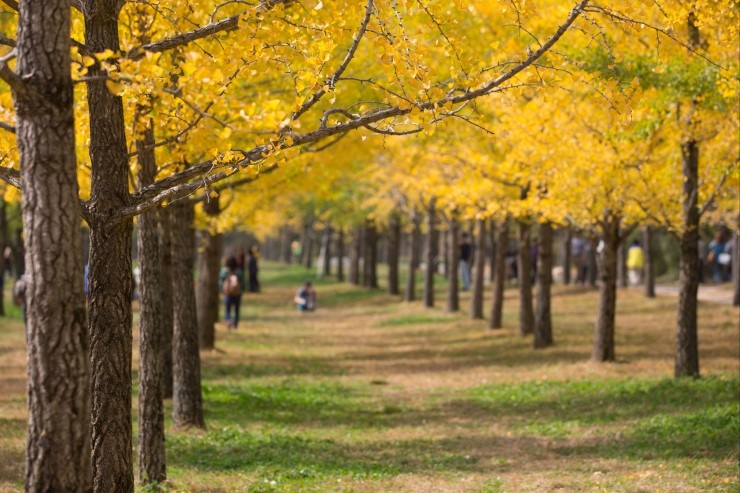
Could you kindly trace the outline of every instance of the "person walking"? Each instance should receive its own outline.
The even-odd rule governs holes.
[[[461,241],[459,247],[460,254],[459,255],[459,269],[462,280],[462,291],[467,291],[470,289],[471,281],[471,270],[472,250],[472,246],[467,232],[463,232],[461,236]]]
[[[628,269],[629,284],[633,286],[639,285],[642,281],[642,276],[644,264],[644,252],[638,240],[634,240],[627,252],[627,260],[626,264]]]
[[[236,329],[238,325],[242,293],[245,287],[245,283],[243,270],[238,267],[238,262],[236,256],[231,256],[225,261],[225,266],[221,271],[219,278],[219,282],[222,287],[225,303],[225,321],[228,329]]]

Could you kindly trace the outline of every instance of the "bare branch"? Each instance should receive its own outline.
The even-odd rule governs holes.
[[[9,184],[19,189],[22,189],[22,181],[19,170],[13,168],[0,166],[0,180],[4,181]]]
[[[13,0],[0,0],[4,4],[14,11],[18,12],[19,5],[17,1]]]
[[[14,48],[16,45],[16,40],[13,39],[2,35],[0,35],[0,45],[8,46]]]
[[[14,126],[4,122],[0,122],[0,129],[1,129],[14,134],[16,133],[16,129]]]
[[[0,59],[0,78],[6,82],[17,95],[27,95],[28,89],[21,78],[13,71],[9,67],[7,63],[16,58],[17,54],[15,47],[12,51]]]

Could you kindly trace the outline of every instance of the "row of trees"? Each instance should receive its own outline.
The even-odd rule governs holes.
[[[680,121],[682,130],[664,137],[665,150],[682,146],[684,219],[677,233],[684,243],[684,305],[692,303],[691,254],[700,212],[710,209],[710,196],[701,196],[697,172],[701,133],[712,115],[736,111],[737,88],[732,77],[737,62],[723,47],[736,46],[736,29],[728,28],[732,2],[660,5],[553,2],[535,9],[531,2],[482,0],[451,6],[446,1],[364,0],[306,6],[289,0],[221,3],[175,1],[165,4],[96,0],[3,0],[0,77],[3,81],[1,146],[7,165],[0,168],[0,179],[21,190],[28,290],[29,430],[25,482],[29,491],[133,491],[131,423],[131,235],[134,217],[138,216],[142,288],[139,465],[142,482],[161,481],[165,476],[162,406],[162,333],[168,333],[162,296],[172,294],[173,395],[176,426],[202,426],[196,305],[191,285],[193,207],[199,200],[207,204],[211,234],[224,229],[246,210],[266,208],[240,188],[268,170],[282,169],[256,181],[270,187],[266,195],[291,194],[319,176],[315,152],[354,145],[338,158],[349,201],[362,200],[358,208],[342,207],[343,215],[363,214],[367,197],[405,196],[409,208],[435,207],[454,219],[475,206],[484,216],[513,211],[501,204],[544,203],[563,182],[543,180],[541,176],[576,173],[549,168],[550,163],[567,163],[551,147],[521,146],[541,141],[521,135],[534,128],[561,144],[576,115],[548,108],[549,87],[566,89],[586,101],[599,94],[603,103],[592,107],[639,136],[639,129],[622,125],[636,104],[632,73],[649,66],[645,53],[662,58],[656,68],[692,66],[706,81],[684,94],[665,94],[680,119],[660,110],[658,121]],[[573,139],[570,146],[585,162],[602,154],[604,141],[617,147],[633,138],[608,127],[595,130],[587,144]],[[357,176],[401,171],[406,167],[406,186],[381,187],[383,194],[353,193],[359,187],[378,188],[378,182],[358,181]],[[359,151],[364,140],[422,132],[419,146],[386,142],[387,153]],[[613,239],[626,213],[594,200],[592,209]],[[471,127],[504,127],[494,148],[467,145]],[[89,294],[83,297],[80,217],[90,229]],[[709,168],[725,182],[738,153],[731,148]],[[466,198],[465,177],[484,177],[489,186]],[[646,50],[632,61],[631,38],[639,35]],[[357,156],[364,153],[382,168],[371,174]],[[689,354],[676,373],[698,374]],[[434,125],[448,124],[447,140],[434,140]],[[717,103],[705,93],[709,86],[722,88]],[[678,333],[696,337],[691,319]],[[556,221],[533,208],[528,216]],[[323,190],[341,194],[343,189],[323,183]],[[362,139],[342,138],[359,128]],[[660,163],[675,162],[669,150]],[[169,290],[166,269],[171,265],[172,282]],[[383,215],[375,212],[369,221],[378,223]],[[622,168],[637,164],[617,159]],[[594,188],[584,181],[583,193]]]

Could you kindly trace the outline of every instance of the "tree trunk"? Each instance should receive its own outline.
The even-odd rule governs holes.
[[[571,252],[572,230],[571,228],[566,228],[562,246],[563,252],[563,281],[565,285],[569,285],[571,282],[571,269],[572,259]]]
[[[198,258],[198,281],[197,286],[196,309],[198,320],[200,349],[214,349],[215,343],[215,325],[218,320],[218,314],[220,298],[220,290],[218,285],[219,273],[223,246],[223,235],[216,231],[212,231],[208,225],[204,230],[200,231],[200,254]],[[215,197],[207,200],[203,205],[204,212],[210,221],[214,221],[221,212],[219,198]]]
[[[194,262],[194,233],[193,228],[194,210],[192,204],[185,202],[177,202],[171,206],[173,208],[172,219],[173,303],[174,316],[173,339],[173,424],[178,427],[192,427],[204,428],[200,374],[199,340],[193,278]]]
[[[366,255],[365,261],[366,265],[366,287],[373,289],[377,289],[378,287],[377,269],[378,257],[378,242],[377,231],[375,223],[373,220],[367,220],[365,233],[366,249],[365,247]]]
[[[449,281],[450,277],[450,271],[455,268],[450,264],[449,238],[449,230],[445,233],[441,233],[441,248],[442,252],[441,259],[443,266],[443,270],[445,279]]]
[[[497,249],[496,234],[496,224],[494,219],[490,217],[488,226],[489,232],[489,242],[490,246],[489,253],[489,281],[492,285],[495,281],[496,275],[495,270]]]
[[[91,197],[88,205],[91,213],[90,236],[89,289],[91,383],[92,395],[92,459],[94,491],[132,492],[134,488],[132,460],[131,391],[132,329],[132,281],[131,248],[132,221],[128,219],[112,219],[111,213],[129,204],[129,164],[122,99],[110,92],[105,83],[106,73],[97,63],[88,69],[87,91],[90,119]],[[85,10],[85,43],[90,50],[100,53],[108,49],[115,53],[120,52],[118,30],[119,1],[114,0],[98,0],[94,9]]]
[[[588,282],[590,287],[592,288],[596,286],[597,275],[599,274],[599,267],[597,259],[597,249],[598,243],[596,238],[589,239],[590,247],[586,253],[588,256]]]
[[[345,281],[344,266],[345,249],[344,232],[344,228],[339,228],[336,242],[338,262],[337,269],[337,279],[340,283]]]
[[[737,230],[733,232],[733,238],[732,257],[731,261],[732,271],[733,299],[733,306],[740,306],[740,235]],[[740,225],[736,223],[736,227]]]
[[[653,256],[652,235],[652,228],[646,225],[643,229],[644,259],[644,269],[645,291],[645,296],[648,298],[655,298],[655,280]]]
[[[388,243],[388,287],[387,291],[389,295],[396,295],[400,294],[399,281],[400,243],[401,237],[401,224],[400,217],[396,214],[392,214],[390,220]]]
[[[434,306],[434,276],[436,268],[435,262],[436,222],[436,200],[433,196],[428,205],[427,216],[427,237],[425,254],[426,254],[425,262],[426,264],[424,288],[424,306],[430,308]]]
[[[484,287],[485,253],[486,220],[481,218],[476,218],[476,225],[474,259],[473,288],[471,298],[471,304],[470,317],[474,319],[484,319],[483,310]]]
[[[592,357],[595,362],[615,361],[615,343],[614,339],[615,327],[615,315],[617,292],[617,271],[619,242],[619,219],[608,219],[603,232],[604,250],[603,248],[600,274],[601,280],[599,303]]]
[[[688,376],[699,377],[699,366],[697,324],[697,304],[699,262],[698,257],[698,244],[699,212],[697,207],[699,150],[698,143],[692,139],[681,145],[682,165],[682,170],[684,178],[683,189],[683,209],[684,233],[679,237],[680,250],[679,297],[677,319],[675,373],[676,377]]]
[[[530,239],[531,230],[530,226],[523,221],[519,221],[519,258],[518,274],[519,280],[520,302],[519,318],[520,320],[520,335],[525,336],[533,333],[534,327],[534,316],[532,294],[532,281],[531,277],[532,271],[531,246]]]
[[[349,282],[354,285],[360,285],[360,263],[362,240],[362,227],[359,226],[355,227],[351,245],[350,255],[349,276]]]
[[[174,313],[173,308],[172,289],[161,289],[161,300],[160,321],[162,333],[161,348],[162,372],[162,390],[164,398],[171,398],[173,394],[173,379],[172,370],[173,364],[172,360],[173,354],[172,350],[173,322]],[[160,255],[160,285],[166,287],[172,287],[171,228],[171,207],[161,207],[157,210],[158,222],[158,235]]]
[[[628,281],[626,263],[626,252],[627,248],[621,243],[620,244],[617,251],[617,258],[618,262],[617,267],[617,281],[620,288],[628,288]]]
[[[553,258],[552,252],[553,240],[552,227],[550,223],[544,223],[539,225],[538,273],[536,316],[534,330],[534,348],[537,349],[547,347],[553,344],[551,313],[551,293]]]
[[[26,492],[90,492],[92,481],[90,464],[88,335],[83,287],[82,245],[76,163],[72,81],[70,75],[70,8],[65,0],[21,0],[17,46],[17,74],[39,97],[15,92],[16,136],[20,154],[22,180],[25,185],[22,198],[22,218],[25,231],[25,261],[28,268],[26,321],[28,421],[25,486]]]
[[[166,477],[165,442],[161,361],[161,313],[160,255],[159,248],[157,210],[153,209],[140,215],[138,221],[137,243],[141,281],[139,288],[140,295],[139,368],[139,428],[138,451],[139,481],[144,484],[164,481]],[[138,173],[139,189],[148,186],[154,182],[157,171],[154,150],[154,131],[151,125],[144,132],[143,139],[137,139],[136,144],[139,167]]]
[[[447,246],[448,258],[447,267],[448,271],[448,285],[446,311],[451,312],[459,311],[459,282],[458,269],[460,256],[459,241],[459,223],[453,216],[449,223],[449,227],[446,246]]]
[[[7,203],[4,198],[0,198],[0,250],[1,248],[3,253],[2,260],[2,264],[0,272],[0,316],[5,316],[4,291],[5,267],[4,249],[8,244],[7,209]]]
[[[412,228],[410,246],[410,253],[404,301],[410,302],[415,300],[416,290],[416,273],[418,269],[419,261],[419,250],[421,237],[420,224],[420,218],[415,210],[412,220]]]
[[[283,263],[290,265],[292,262],[292,250],[291,245],[293,237],[292,231],[291,227],[286,225],[282,229],[282,239],[281,243],[282,259]]]
[[[312,265],[313,257],[313,222],[312,220],[305,225],[304,230],[302,253],[303,257],[303,263],[306,269],[311,269]]]
[[[323,232],[322,245],[321,249],[322,253],[321,257],[323,261],[322,264],[322,275],[327,277],[331,275],[331,248],[332,230],[331,226],[327,224]]]
[[[508,220],[504,220],[499,226],[498,243],[496,250],[496,255],[491,269],[495,269],[495,280],[493,292],[493,298],[489,328],[496,329],[502,327],[502,318],[506,273],[506,255],[508,247],[508,243],[509,227]]]

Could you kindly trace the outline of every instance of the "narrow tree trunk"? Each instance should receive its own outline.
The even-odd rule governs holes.
[[[697,314],[698,272],[699,268],[698,253],[698,243],[699,213],[697,205],[699,149],[697,141],[689,140],[681,145],[682,159],[682,169],[684,178],[683,189],[683,217],[685,229],[679,240],[680,247],[679,280],[679,297],[677,319],[675,373],[676,377],[688,376],[699,377],[699,365],[697,323]]]
[[[619,219],[608,219],[603,232],[604,249],[602,253],[601,270],[601,280],[598,312],[592,356],[593,360],[598,362],[615,361],[615,343],[614,339],[615,327],[615,316],[617,292],[617,272],[619,240]]]
[[[89,278],[90,348],[92,402],[92,459],[94,491],[132,492],[134,488],[132,460],[131,393],[132,329],[132,269],[131,260],[132,220],[111,218],[112,212],[129,205],[129,164],[122,99],[111,93],[105,83],[106,73],[97,63],[88,70],[87,90],[90,119],[91,197],[88,205],[91,213]],[[94,52],[120,52],[118,29],[119,2],[114,0],[98,0],[94,9],[85,9],[85,44]]]
[[[175,426],[204,428],[200,374],[199,340],[193,278],[194,262],[194,233],[193,228],[194,210],[192,205],[186,202],[173,204],[172,221],[173,303],[174,317],[173,340],[173,422]]]
[[[476,218],[476,225],[474,259],[473,288],[471,298],[471,304],[470,317],[474,319],[483,319],[484,277],[485,263],[485,257],[486,220],[481,218]]]
[[[160,320],[162,336],[161,343],[162,377],[162,390],[164,398],[171,398],[173,394],[172,356],[173,317],[174,315],[173,308],[172,289],[161,289],[161,301]],[[158,235],[160,255],[160,285],[166,288],[172,286],[171,228],[170,226],[171,208],[167,207],[161,207],[157,210],[158,224]]]
[[[553,258],[552,251],[553,241],[552,227],[550,223],[544,223],[539,225],[538,273],[537,296],[537,303],[534,333],[534,348],[537,349],[547,347],[553,344],[551,313],[551,293]]]
[[[508,220],[504,220],[499,226],[498,243],[496,250],[496,255],[492,267],[495,271],[495,277],[491,315],[489,322],[489,328],[496,329],[502,327],[502,318],[506,273],[506,254],[508,247],[508,243],[509,227]]]
[[[28,420],[25,487],[27,492],[85,492],[91,489],[90,447],[88,335],[83,287],[82,245],[76,164],[72,82],[70,74],[70,10],[68,2],[57,0],[33,1],[21,0],[18,29],[16,70],[18,75],[39,97],[13,93],[16,118],[16,137],[19,150],[23,183],[22,216],[25,232],[25,261],[27,266],[26,319]]]
[[[139,215],[137,241],[141,282],[139,288],[140,295],[139,368],[139,428],[138,451],[139,481],[144,484],[164,481],[166,477],[164,417],[163,407],[161,346],[162,332],[160,315],[161,309],[160,259],[157,211],[154,209]],[[151,125],[144,131],[143,139],[136,139],[138,166],[139,189],[148,186],[154,182],[157,171],[154,152],[154,131]],[[136,119],[145,117],[141,115]]]
[[[302,250],[303,258],[303,263],[306,269],[310,269],[312,267],[313,257],[313,221],[307,223],[304,229],[303,246]]]
[[[565,285],[569,285],[571,282],[571,267],[572,263],[571,248],[572,234],[572,230],[570,227],[565,230],[562,247],[563,251],[563,281]]]
[[[452,268],[454,269],[450,262],[449,239],[449,230],[441,235],[441,247],[442,253],[441,258],[443,265],[443,270],[445,279],[449,281]]]
[[[336,242],[338,262],[337,269],[337,279],[340,283],[345,281],[344,266],[345,249],[344,232],[344,228],[339,228]]]
[[[200,254],[198,258],[198,278],[196,302],[196,308],[198,319],[200,349],[213,349],[215,344],[215,325],[218,320],[218,314],[220,299],[220,290],[218,284],[220,261],[222,255],[223,235],[207,226],[205,230],[199,231],[200,243]],[[220,213],[220,204],[218,196],[207,200],[203,205],[204,212],[210,221],[214,221]]]
[[[531,247],[530,238],[531,230],[530,226],[523,221],[519,221],[519,264],[518,269],[519,281],[520,303],[519,317],[520,321],[520,335],[525,336],[533,333],[534,327],[534,316],[532,294],[532,281],[531,276],[532,270]]]
[[[418,269],[419,261],[419,250],[421,237],[420,224],[420,218],[415,210],[412,220],[412,228],[410,246],[409,266],[408,269],[406,286],[404,299],[408,302],[414,301],[416,294],[416,273]]]
[[[366,267],[367,279],[366,286],[372,289],[378,289],[377,267],[378,259],[378,242],[377,231],[375,223],[373,220],[368,220],[366,224],[366,232],[365,236],[366,242],[366,256],[365,260],[367,265]]]
[[[740,235],[737,230],[733,232],[733,236],[732,240],[733,242],[731,264],[732,268],[733,302],[733,306],[740,306]],[[736,224],[737,228],[740,224]]]
[[[497,250],[496,233],[496,223],[494,218],[490,218],[488,227],[489,231],[489,243],[490,249],[488,250],[489,262],[489,283],[492,284],[495,282],[496,275],[495,271]]]
[[[8,240],[7,236],[8,232],[7,221],[7,202],[0,196],[0,248],[3,252],[2,261],[2,266],[0,270],[0,316],[5,316],[4,289],[5,268],[4,253],[4,249],[8,244]]]
[[[617,268],[617,281],[620,288],[628,288],[628,281],[626,263],[626,248],[621,242],[617,251],[617,257],[618,261]]]
[[[644,270],[645,296],[648,298],[655,298],[655,280],[653,256],[652,235],[652,228],[646,225],[643,229],[644,259]]]
[[[292,250],[291,245],[293,237],[292,228],[287,225],[282,228],[282,241],[281,245],[282,251],[282,259],[283,263],[290,265],[292,262]]]
[[[430,308],[434,306],[434,276],[436,268],[435,264],[435,260],[436,224],[436,199],[432,198],[428,204],[427,217],[427,231],[426,255],[425,262],[426,264],[424,290],[424,306]]]
[[[331,248],[332,230],[331,226],[327,224],[324,230],[323,234],[321,252],[322,250],[322,275],[327,277],[331,275]]]
[[[388,287],[387,291],[389,295],[396,295],[400,294],[399,281],[400,243],[401,239],[401,222],[398,214],[392,214],[390,220],[388,243]]]
[[[599,272],[599,267],[597,259],[597,250],[598,242],[596,238],[589,238],[590,247],[586,253],[588,256],[588,280],[589,286],[593,288],[596,287],[596,282]]]
[[[446,311],[451,312],[459,311],[459,281],[458,270],[460,253],[459,246],[459,224],[453,216],[449,223],[449,227],[446,246],[447,246],[448,258],[447,266],[448,270],[448,285]]]
[[[354,228],[354,233],[352,239],[350,254],[349,277],[349,282],[354,285],[360,285],[360,264],[362,240],[362,227],[358,226]]]

